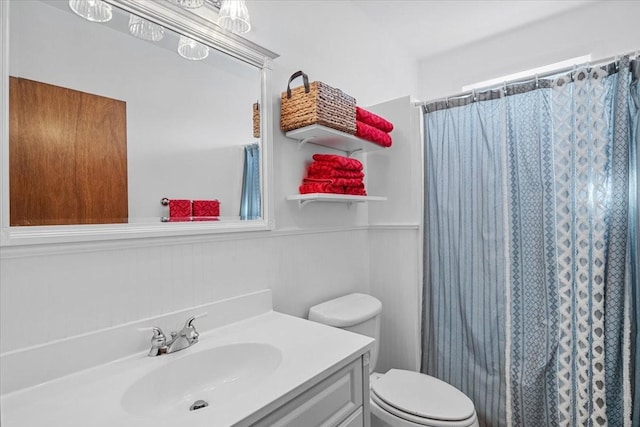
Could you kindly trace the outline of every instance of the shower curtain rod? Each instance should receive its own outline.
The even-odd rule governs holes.
[[[480,92],[496,89],[504,88],[506,86],[518,83],[523,83],[564,73],[574,70],[579,66],[586,65],[592,67],[606,64],[613,61],[618,62],[620,58],[625,56],[634,57],[635,60],[640,60],[640,48],[633,51],[593,61],[589,61],[581,64],[576,64],[558,69],[548,71],[543,73],[530,75],[517,79],[507,80],[500,84],[486,86],[475,89],[450,96],[443,97],[431,100],[413,103],[415,107],[423,107],[429,104],[448,100],[468,97]]]

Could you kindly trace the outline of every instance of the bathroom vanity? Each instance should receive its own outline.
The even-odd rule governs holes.
[[[183,350],[150,358],[148,348],[118,360],[8,393],[2,396],[2,427],[32,427],[50,425],[111,427],[180,426],[186,427],[243,426],[369,426],[369,353],[373,344],[373,339],[299,318],[272,311],[270,305],[270,291],[264,291],[256,294],[242,297],[257,308],[246,311],[248,317],[228,322],[226,313],[234,310],[233,305],[238,306],[238,298],[203,306],[210,315],[195,320],[194,325],[201,325],[199,342]],[[152,333],[140,329],[163,319],[151,319],[141,324],[127,325],[121,332],[134,331],[143,346],[147,347]],[[174,316],[187,318],[194,314],[191,310]]]

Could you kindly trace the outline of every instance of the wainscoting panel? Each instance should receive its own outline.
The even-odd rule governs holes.
[[[420,283],[422,279],[421,243],[419,226],[409,227],[380,226],[369,231],[370,255],[371,294],[381,300],[382,304],[380,355],[376,370],[383,373],[392,368],[420,370],[420,335],[421,303]]]
[[[162,245],[111,247],[74,252],[61,247],[64,253],[56,254],[55,250],[33,255],[24,252],[19,256],[4,256],[0,272],[0,354],[155,316],[266,289],[272,289],[275,310],[305,318],[310,306],[320,301],[349,292],[369,290],[367,228],[263,234],[257,237]]]

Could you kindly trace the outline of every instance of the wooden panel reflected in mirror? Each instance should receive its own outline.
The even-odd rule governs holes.
[[[40,225],[103,224],[128,222],[126,103],[118,100],[21,78],[10,77],[10,136],[9,140],[10,182],[10,226]]]

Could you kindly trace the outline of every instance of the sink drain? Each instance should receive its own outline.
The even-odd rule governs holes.
[[[196,400],[190,407],[190,411],[201,409],[208,406],[209,405],[208,402],[207,402],[203,400]]]

